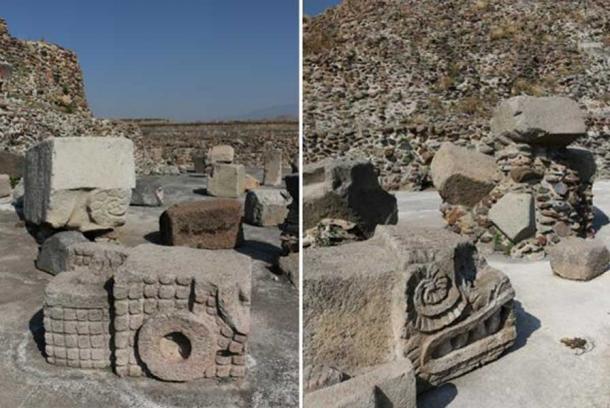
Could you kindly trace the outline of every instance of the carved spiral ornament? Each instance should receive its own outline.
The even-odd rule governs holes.
[[[453,273],[449,274],[442,270],[435,264],[418,266],[410,278],[407,285],[408,322],[421,332],[430,333],[443,329],[460,317],[467,304],[465,299],[456,283]]]

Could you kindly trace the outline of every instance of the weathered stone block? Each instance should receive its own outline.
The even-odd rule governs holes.
[[[378,224],[396,224],[398,217],[396,198],[384,190],[379,184],[374,166],[366,160],[334,160],[328,159],[303,167],[303,182],[304,186],[303,197],[303,228],[308,229],[314,227],[324,218],[335,218],[348,220],[357,223],[366,234],[371,235]]]
[[[135,186],[135,172],[133,152],[133,143],[128,139],[105,137],[68,137],[49,139],[34,146],[26,153],[26,164],[24,210],[26,221],[36,225],[44,224],[57,229],[61,228],[76,229],[83,231],[109,229],[125,224],[125,217],[131,197],[131,191]]]
[[[220,145],[212,147],[208,150],[207,159],[208,164],[225,163],[229,164],[233,163],[235,154],[233,147],[226,145]]]
[[[215,251],[146,245],[142,245],[132,249],[128,260],[116,271],[114,293],[129,294],[129,302],[157,305],[151,308],[129,308],[127,316],[116,316],[115,323],[117,347],[116,371],[119,376],[137,376],[149,373],[159,379],[169,381],[188,381],[203,377],[213,371],[215,376],[223,377],[232,373],[241,376],[246,375],[239,358],[245,358],[247,340],[250,330],[251,259],[234,251],[223,250]],[[161,289],[173,288],[175,293],[182,289],[189,294],[188,302],[175,298],[163,299]],[[152,286],[159,288],[158,294],[146,299],[142,288]],[[115,310],[120,309],[122,301],[115,296]],[[131,358],[137,353],[140,359]]]
[[[204,200],[177,204],[171,207],[160,216],[160,230],[162,241],[165,245],[182,246],[210,249],[229,249],[239,246],[243,238],[241,223],[242,215],[242,207],[238,201],[226,199],[216,199],[212,200]]]
[[[478,202],[492,190],[501,176],[497,169],[496,163],[493,157],[446,142],[442,144],[432,160],[430,169],[434,185],[443,199],[449,203],[468,206],[472,206]]]
[[[245,169],[243,165],[223,164],[214,164],[212,174],[208,179],[207,192],[208,194],[216,197],[237,198],[241,196],[245,191]]]
[[[282,158],[282,150],[273,147],[273,144],[267,143],[265,146],[264,157],[263,155],[264,163],[264,180],[262,184],[272,186],[281,186],[282,182],[282,167],[283,163]]]
[[[580,238],[570,237],[563,240],[558,244],[549,250],[550,262],[553,273],[561,277],[566,279],[587,281],[593,279],[607,271],[610,264],[610,253],[603,242],[598,240],[587,240]]]
[[[491,130],[494,135],[506,137],[518,142],[547,146],[566,146],[578,138],[586,134],[586,126],[583,112],[575,101],[565,97],[545,97],[517,96],[502,101],[495,110],[491,123]]]
[[[291,201],[290,196],[286,190],[257,189],[248,192],[246,196],[245,205],[245,218],[246,222],[252,225],[263,226],[276,226],[283,223],[288,213],[288,206]]]
[[[508,193],[501,198],[497,203],[493,205],[489,213],[489,219],[514,243],[530,237],[534,235],[536,231],[534,199],[531,194],[525,193]]]
[[[285,275],[296,288],[299,288],[300,284],[299,252],[292,252],[285,256],[281,256],[278,261],[278,267],[281,272]]]
[[[46,240],[41,247],[36,263],[36,267],[39,269],[49,273],[55,275],[61,272],[69,270],[67,264],[68,252],[68,248],[75,243],[82,243],[89,242],[79,231],[64,231],[56,234]]]
[[[2,198],[10,196],[12,192],[11,181],[10,183],[10,178],[8,175],[4,174],[0,174],[0,198]]]
[[[45,348],[48,362],[57,365],[75,367],[86,369],[111,367],[110,305],[108,292],[105,288],[106,280],[90,274],[85,270],[63,272],[53,278],[45,290],[45,302],[43,307],[45,334]]]
[[[329,365],[349,374],[408,355],[422,384],[437,385],[497,358],[515,341],[516,333],[512,301],[514,293],[507,276],[489,266],[476,254],[476,247],[466,239],[445,230],[422,228],[401,223],[396,226],[380,226],[371,240],[339,246],[306,250],[304,256],[303,297],[304,319],[304,362],[306,366]]]
[[[163,205],[164,195],[163,188],[159,181],[144,179],[137,179],[136,186],[132,191],[131,202],[130,204],[136,206],[158,207]]]
[[[102,278],[109,279],[115,274],[117,270],[125,261],[129,255],[129,249],[120,245],[109,243],[99,243],[86,241],[88,242],[78,242],[68,245],[66,252],[65,264],[66,270],[71,270],[86,269],[88,273]]]
[[[388,407],[417,408],[417,402],[416,381],[412,364],[407,358],[375,367],[370,371],[334,385],[306,394],[304,400],[304,406],[308,408],[379,408]]]

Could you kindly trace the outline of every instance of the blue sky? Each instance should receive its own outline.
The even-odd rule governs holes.
[[[328,8],[336,5],[340,3],[340,0],[304,0],[304,11],[305,15],[309,15],[311,16],[316,15],[320,13]]]
[[[211,120],[244,117],[260,111],[281,113],[285,110],[295,114],[298,110],[298,49],[299,33],[298,0],[105,0],[101,1],[67,0],[3,0],[0,15],[7,20],[12,35],[27,39],[43,39],[77,51],[84,73],[88,100],[95,114],[104,117],[165,117],[177,120]]]

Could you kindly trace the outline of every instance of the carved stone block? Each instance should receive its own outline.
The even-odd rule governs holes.
[[[478,257],[475,247],[467,240],[445,230],[424,229],[402,223],[395,226],[380,226],[371,240],[334,247],[307,250],[304,255],[304,267],[307,272],[304,276],[304,359],[306,365],[330,365],[349,374],[365,368],[406,357],[410,359],[422,384],[437,385],[495,359],[514,342],[516,335],[515,320],[512,305],[514,291],[505,275],[487,265],[484,259]]]
[[[116,373],[120,376],[138,376],[147,375],[168,381],[186,381],[204,377],[243,377],[245,373],[244,358],[247,352],[247,340],[250,330],[251,259],[233,251],[218,250],[214,251],[147,245],[142,245],[130,251],[130,256],[115,274],[114,297],[116,341]]]
[[[46,140],[32,147],[26,154],[24,213],[27,222],[36,225],[47,225],[53,228],[77,229],[83,231],[110,229],[124,224],[126,214],[131,198],[131,191],[135,186],[135,168],[132,142],[128,139],[105,137],[65,137]]]

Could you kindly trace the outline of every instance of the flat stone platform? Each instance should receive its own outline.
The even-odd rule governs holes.
[[[225,383],[215,384],[206,379],[188,383],[166,383],[146,378],[119,378],[110,371],[85,371],[54,366],[46,363],[40,350],[43,332],[41,311],[44,288],[52,276],[36,269],[33,264],[37,254],[37,245],[25,230],[11,206],[1,205],[0,210],[0,407],[23,408],[70,408],[125,407],[129,408],[278,407],[298,407],[298,291],[285,279],[270,272],[270,264],[280,251],[279,240],[280,231],[276,228],[261,228],[244,225],[246,244],[238,250],[254,258],[252,304],[252,330],[248,363],[249,373],[243,384]],[[130,207],[127,225],[119,230],[120,240],[129,247],[158,239],[158,217],[165,208]],[[164,185],[167,206],[180,201],[209,198],[202,194],[206,183],[205,177],[190,175],[154,177]]]
[[[508,275],[516,292],[516,304],[518,337],[515,345],[500,359],[419,396],[418,408],[520,408],[525,407],[548,408],[610,408],[610,272],[589,282],[579,282],[564,280],[553,275],[548,260],[537,262],[522,262],[495,255],[487,258],[488,262]],[[439,210],[440,198],[436,192],[402,193],[397,194],[400,219],[407,219],[424,225],[443,226]],[[599,237],[610,246],[610,225],[606,214],[610,214],[610,181],[601,181],[594,184],[594,204],[597,208],[595,223]],[[586,339],[589,345],[584,353],[580,354],[562,344],[560,339],[578,337]]]

